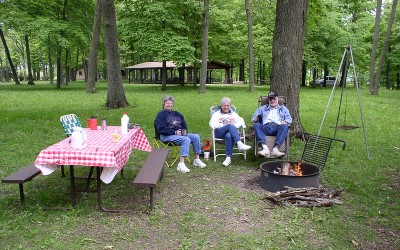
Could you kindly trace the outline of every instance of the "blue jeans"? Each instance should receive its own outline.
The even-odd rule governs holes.
[[[220,128],[215,129],[214,133],[216,138],[223,139],[225,140],[226,156],[228,157],[232,156],[233,152],[233,148],[234,144],[241,140],[238,131],[238,130],[235,126],[231,124],[228,124]]]
[[[165,135],[160,135],[160,140],[165,143],[170,142],[180,146],[180,155],[181,157],[185,157],[189,156],[190,146],[191,143],[193,146],[193,150],[195,154],[199,154],[201,153],[201,149],[200,136],[197,134],[188,133],[187,136],[175,135],[163,136]]]
[[[266,125],[268,124],[262,125],[263,124],[256,122],[253,126],[256,139],[258,143],[262,143],[267,144],[265,136],[267,135],[270,136],[276,136],[275,145],[273,146],[277,147],[280,147],[283,143],[287,135],[289,129],[288,124],[274,125]]]

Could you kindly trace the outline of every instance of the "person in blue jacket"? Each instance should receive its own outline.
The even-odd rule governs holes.
[[[205,168],[206,164],[202,162],[198,155],[201,153],[201,143],[199,134],[189,133],[185,133],[188,129],[183,115],[176,111],[172,110],[175,102],[174,96],[165,96],[162,100],[163,109],[157,115],[155,121],[155,128],[160,137],[161,142],[171,142],[175,144],[180,146],[180,160],[177,167],[177,170],[184,173],[190,172],[190,169],[186,167],[184,161],[185,157],[189,156],[190,144],[192,144],[194,153],[194,158],[193,165],[201,168]]]
[[[269,103],[258,108],[255,112],[252,117],[252,121],[254,124],[254,132],[257,142],[261,145],[262,149],[256,153],[261,156],[267,157],[280,157],[284,155],[284,153],[279,151],[279,147],[283,144],[289,130],[289,126],[292,122],[292,118],[290,114],[288,109],[283,105],[279,105],[279,94],[275,91],[271,91],[268,95],[268,99]],[[266,135],[276,136],[275,144],[271,152],[267,146]]]

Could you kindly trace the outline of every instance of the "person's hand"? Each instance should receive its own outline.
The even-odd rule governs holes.
[[[255,116],[252,121],[254,123],[258,122],[258,116]]]
[[[285,121],[281,121],[281,126],[283,124],[287,124],[287,122]]]
[[[175,135],[181,135],[182,131],[181,133],[181,129],[180,129],[176,131],[175,130]]]

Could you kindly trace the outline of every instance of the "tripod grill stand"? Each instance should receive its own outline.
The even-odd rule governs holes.
[[[360,97],[357,77],[353,55],[352,50],[349,44],[345,49],[342,58],[334,85],[332,89],[330,97],[318,132],[319,136],[327,114],[335,89],[338,84],[338,79],[340,79],[340,84],[342,88],[339,107],[336,123],[335,130],[333,138],[335,138],[338,127],[338,125],[343,95],[346,83],[347,74],[350,66],[351,65],[353,69],[354,83],[357,91],[358,101],[361,118],[364,138],[364,140],[366,147],[367,157],[370,158],[370,154],[369,153],[365,127],[363,114],[362,112],[361,101]]]

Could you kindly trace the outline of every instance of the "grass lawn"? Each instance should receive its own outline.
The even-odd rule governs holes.
[[[337,130],[336,139],[346,140],[347,148],[342,151],[340,143],[334,143],[321,177],[322,185],[334,189],[344,189],[340,197],[342,204],[326,208],[300,208],[289,206],[276,206],[263,199],[265,192],[258,185],[259,165],[266,160],[249,153],[246,161],[240,156],[234,157],[232,165],[227,168],[222,166],[223,158],[207,161],[208,166],[204,169],[190,167],[191,172],[186,174],[178,173],[175,167],[167,168],[163,179],[157,187],[154,211],[148,211],[148,189],[134,188],[131,183],[148,153],[134,150],[125,169],[125,180],[118,174],[110,185],[103,184],[105,207],[127,208],[132,212],[116,214],[102,213],[97,206],[96,194],[78,194],[76,208],[70,208],[69,179],[60,177],[60,170],[48,176],[40,176],[25,184],[26,206],[22,207],[19,201],[18,185],[0,184],[0,240],[2,249],[400,249],[400,147],[399,108],[400,92],[381,89],[378,96],[369,95],[367,87],[362,85],[360,92],[367,142],[365,143],[363,129]],[[131,121],[140,125],[150,141],[153,136],[153,121],[161,106],[161,100],[164,95],[173,95],[176,99],[175,109],[185,115],[190,131],[199,133],[202,139],[211,139],[208,125],[210,117],[209,107],[218,103],[222,97],[229,96],[247,123],[257,107],[257,97],[267,93],[267,86],[257,86],[254,94],[247,91],[248,86],[216,85],[207,86],[207,93],[201,94],[191,86],[167,86],[167,91],[162,93],[160,85],[144,85],[124,84],[126,96],[130,105],[127,109],[108,110],[103,107],[106,100],[107,90],[106,82],[97,83],[97,94],[86,94],[84,82],[74,82],[56,91],[55,86],[38,81],[35,86],[29,86],[24,82],[21,86],[0,83],[0,178],[4,177],[33,162],[41,150],[65,137],[59,121],[61,115],[75,113],[83,121],[92,114],[107,119],[110,125],[119,125],[123,111],[127,111]],[[341,105],[339,125],[362,125],[356,90],[350,87],[345,90],[340,106],[340,90],[336,90],[321,130],[321,135],[333,137],[338,110]],[[331,92],[329,88],[300,88],[300,117],[303,127],[310,133],[318,133]],[[303,147],[303,141],[291,139],[290,160],[300,159]],[[89,169],[81,166],[77,172],[83,174]],[[64,210],[43,208],[69,208]],[[370,158],[367,157],[367,145]]]

